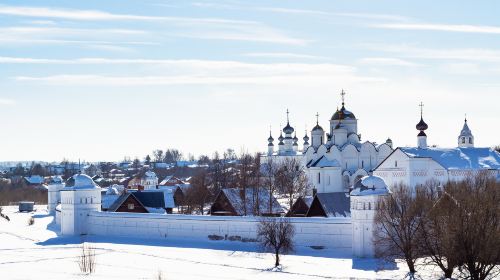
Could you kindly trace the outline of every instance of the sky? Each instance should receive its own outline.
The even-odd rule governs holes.
[[[270,126],[275,139],[286,122],[286,110],[290,109],[290,121],[300,139],[315,125],[317,112],[323,128],[341,103],[340,92],[346,90],[345,107],[356,115],[361,139],[381,143],[390,136],[396,146],[415,146],[420,110],[418,103],[423,102],[429,144],[454,148],[466,114],[477,146],[487,147],[500,144],[500,77],[500,1],[239,1],[139,0],[27,1],[2,1],[0,5],[0,116],[3,135],[0,139],[0,161],[25,160],[59,161],[63,159],[94,161],[118,161],[126,156],[143,158],[154,149],[177,148],[185,154],[201,155],[232,148],[238,152],[266,152]]]

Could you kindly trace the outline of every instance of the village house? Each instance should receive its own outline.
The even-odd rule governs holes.
[[[245,192],[240,188],[223,189],[220,191],[210,209],[210,214],[215,216],[279,216],[285,212],[274,196],[270,196],[268,191],[264,189],[259,189],[255,192],[254,188],[248,187]]]

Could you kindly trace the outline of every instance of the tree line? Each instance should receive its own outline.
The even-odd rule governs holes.
[[[500,185],[496,178],[483,171],[462,181],[450,181],[443,185],[431,181],[413,191],[405,185],[396,186],[393,190],[391,195],[383,198],[379,201],[378,210],[375,218],[376,228],[374,236],[376,255],[383,258],[396,258],[403,259],[406,263],[412,276],[416,274],[419,261],[423,261],[423,265],[432,264],[440,268],[445,278],[456,276],[462,279],[483,280],[496,278],[500,273]]]

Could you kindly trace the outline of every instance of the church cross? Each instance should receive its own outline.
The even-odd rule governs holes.
[[[422,101],[419,105],[419,106],[421,110],[421,118],[423,114],[423,109],[424,105]]]
[[[342,101],[342,105],[344,105],[346,92],[342,89],[341,94]]]
[[[287,123],[289,123],[289,112],[288,107],[286,112],[287,116]]]
[[[318,111],[316,115],[317,119],[317,123],[319,126],[319,115]]]

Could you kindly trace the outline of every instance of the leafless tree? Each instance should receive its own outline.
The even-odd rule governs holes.
[[[305,171],[299,159],[295,158],[287,158],[279,163],[276,173],[276,182],[278,186],[278,190],[283,194],[287,195],[289,202],[289,210],[293,206],[294,198],[299,196],[304,195],[309,187],[309,181],[305,173]]]
[[[445,278],[451,278],[455,269],[458,267],[460,262],[458,254],[456,252],[458,227],[454,215],[457,210],[456,200],[447,193],[442,191],[438,182],[433,181],[429,181],[422,190],[423,197],[422,204],[423,209],[422,226],[419,232],[419,243],[422,253],[429,259],[431,264],[437,265],[443,272]]]
[[[253,156],[247,153],[242,153],[239,158],[239,162],[237,166],[238,171],[237,176],[237,186],[243,191],[242,202],[243,214],[244,216],[248,215],[247,211],[248,207],[246,206],[250,203],[247,199],[247,189],[251,184],[252,174]]]
[[[188,212],[191,213],[196,207],[202,216],[204,213],[204,207],[206,203],[207,203],[209,199],[210,193],[208,189],[208,179],[206,171],[204,170],[193,176],[191,183],[191,188],[187,189],[186,194],[185,201],[188,207]]]
[[[162,162],[164,158],[163,153],[163,151],[158,149],[153,151],[153,158],[155,162]]]
[[[280,264],[280,254],[285,254],[294,250],[294,246],[293,239],[295,233],[295,229],[288,218],[263,218],[258,225],[257,235],[261,245],[264,250],[272,252],[275,254],[275,267],[278,267]]]
[[[419,249],[419,244],[418,233],[422,226],[423,208],[420,201],[422,196],[418,190],[414,195],[408,186],[401,184],[393,188],[392,195],[380,198],[377,212],[375,216],[375,223],[377,229],[374,234],[375,251],[377,256],[383,258],[401,258],[405,260],[410,272],[410,277],[413,277],[416,272],[415,264],[418,258],[422,255]]]
[[[276,178],[278,170],[278,165],[274,160],[272,157],[267,157],[265,161],[262,164],[262,177],[264,178],[263,183],[263,184],[266,188],[269,194],[269,201],[267,202],[268,210],[269,213],[272,213],[273,207],[273,202],[272,198],[275,192],[277,187]]]
[[[455,205],[452,217],[457,226],[456,237],[457,244],[455,248],[461,263],[459,269],[463,277],[474,280],[493,279],[499,275],[500,271],[498,267],[500,263],[500,186],[495,177],[488,173],[488,171],[484,171],[459,182],[452,181],[445,185],[445,191],[453,198]]]

